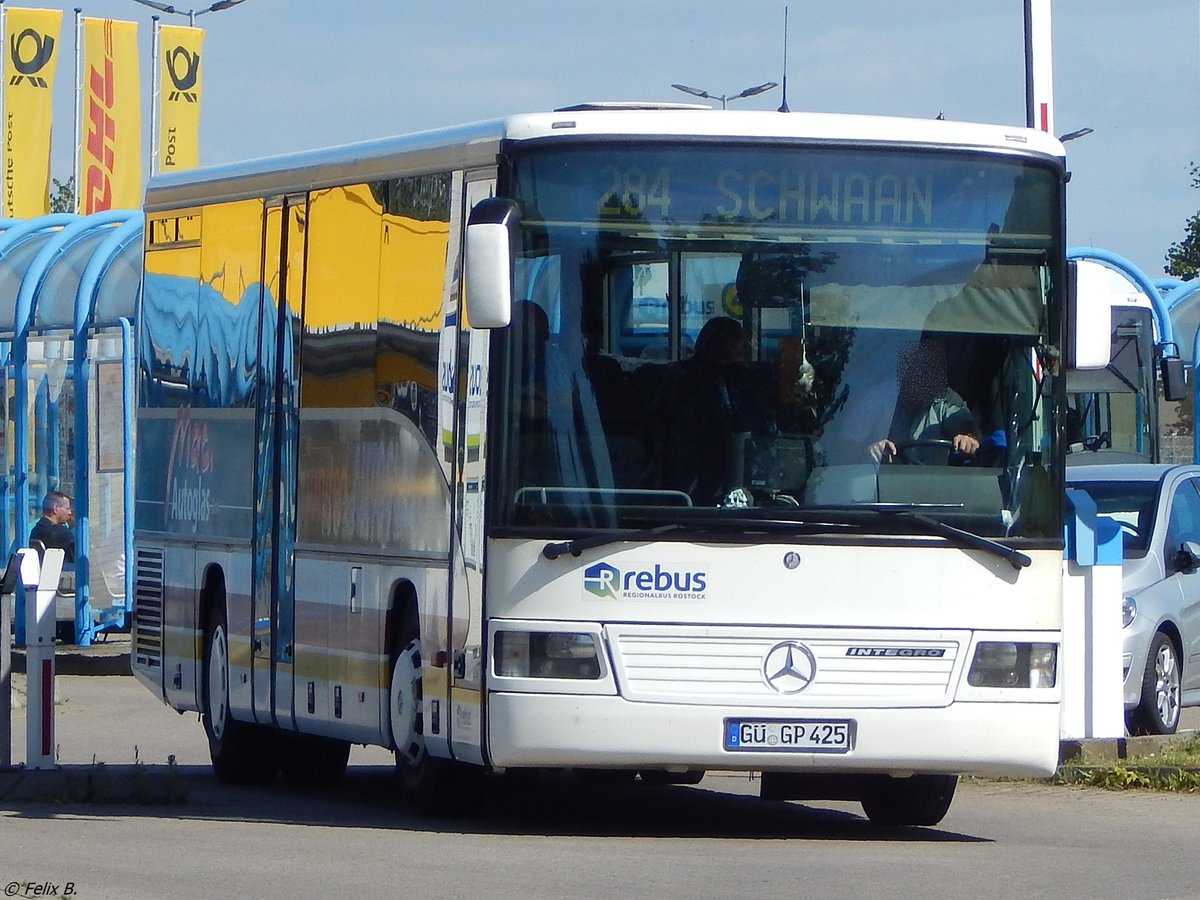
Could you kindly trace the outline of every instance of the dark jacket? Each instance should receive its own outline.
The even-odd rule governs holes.
[[[43,516],[38,521],[32,529],[29,536],[30,542],[40,541],[46,549],[62,549],[64,553],[64,563],[75,563],[75,536],[72,529],[66,526],[56,524]]]

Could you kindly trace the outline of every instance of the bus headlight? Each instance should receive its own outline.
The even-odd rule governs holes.
[[[498,631],[495,635],[493,656],[495,673],[499,676],[589,680],[599,679],[602,675],[595,639],[592,634],[582,633],[511,631]]]
[[[1040,643],[985,641],[978,644],[967,678],[969,685],[976,687],[1021,688],[1050,688],[1055,686],[1057,645],[1050,643]]]

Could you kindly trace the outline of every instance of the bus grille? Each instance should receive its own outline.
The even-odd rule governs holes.
[[[147,668],[162,668],[163,643],[164,554],[160,549],[138,547],[136,551],[133,648],[135,665]]]
[[[621,693],[632,701],[810,707],[879,707],[938,706],[949,704],[959,668],[960,647],[966,646],[970,633],[877,631],[868,629],[832,630],[731,629],[724,635],[717,629],[694,630],[684,626],[608,626]],[[810,684],[794,693],[782,693],[770,687],[763,668],[773,647],[793,640],[810,650],[817,665]]]

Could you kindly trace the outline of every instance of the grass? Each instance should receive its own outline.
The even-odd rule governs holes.
[[[1137,755],[1109,762],[1090,764],[1068,763],[1060,767],[1053,780],[1056,784],[1071,784],[1115,790],[1143,789],[1169,792],[1200,793],[1200,733],[1162,744],[1156,751],[1145,755]]]

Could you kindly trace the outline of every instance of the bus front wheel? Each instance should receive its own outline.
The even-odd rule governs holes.
[[[219,610],[211,616],[205,631],[205,653],[203,688],[203,723],[207,735],[213,770],[221,782],[232,784],[265,784],[273,780],[278,772],[277,741],[274,731],[256,725],[237,721],[230,712],[230,672],[228,626],[223,610]]]
[[[958,776],[925,774],[899,778],[883,775],[861,777],[860,801],[867,816],[873,824],[887,826],[928,826],[938,824],[945,816],[952,802],[958,780]]]
[[[395,749],[396,767],[407,805],[416,813],[426,816],[452,815],[468,811],[474,806],[480,794],[482,770],[431,755],[426,748],[424,722],[423,669],[420,639],[415,637],[408,640],[393,660],[389,694],[391,736]]]

